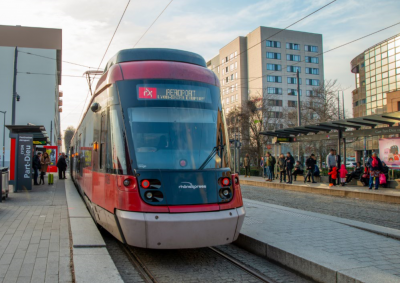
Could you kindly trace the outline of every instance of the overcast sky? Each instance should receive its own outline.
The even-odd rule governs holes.
[[[182,49],[199,53],[207,60],[218,54],[219,49],[239,35],[244,36],[259,26],[284,28],[306,15],[330,2],[332,0],[266,0],[262,1],[214,0],[174,0],[163,14],[136,47],[162,47]],[[126,5],[127,0],[0,0],[0,25],[18,25],[38,27],[59,28],[63,30],[63,60],[74,62],[97,68]],[[293,26],[289,29],[323,34],[324,51],[347,42],[395,23],[399,21],[400,0],[339,0],[326,8]],[[170,0],[131,0],[124,18],[101,67],[119,50],[132,47]],[[400,32],[400,25],[324,55],[324,63],[325,79],[337,79],[345,89],[345,107],[351,109],[351,92],[355,87],[354,76],[350,71],[350,61],[367,48],[383,40]],[[64,101],[63,112],[61,116],[62,130],[70,125],[77,126],[88,90],[87,81],[83,78],[63,77],[60,89],[64,91]],[[81,75],[88,69],[64,63],[62,69],[64,75]]]

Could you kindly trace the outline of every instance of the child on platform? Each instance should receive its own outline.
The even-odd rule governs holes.
[[[332,183],[329,184],[329,186],[336,186],[337,173],[338,173],[337,171],[337,167],[333,167],[331,172],[328,173],[328,175],[331,175]]]
[[[346,170],[345,164],[342,164],[340,169],[338,170],[340,174],[340,182],[342,186],[344,186],[346,182],[346,177],[348,173],[347,168]]]

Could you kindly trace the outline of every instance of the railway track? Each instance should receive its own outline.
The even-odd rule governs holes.
[[[136,269],[142,276],[146,283],[161,283],[146,265],[140,258],[138,254],[134,250],[134,249],[126,245],[121,244],[121,246],[134,265]],[[237,260],[229,255],[218,249],[213,247],[206,248],[211,251],[238,268],[239,268],[252,276],[257,279],[261,282],[270,283],[276,283],[278,282],[268,277],[261,273],[254,270],[243,263]]]

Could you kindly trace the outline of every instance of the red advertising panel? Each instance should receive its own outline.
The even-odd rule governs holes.
[[[57,173],[57,169],[56,165],[58,160],[58,147],[56,146],[43,146],[44,150],[48,153],[50,159],[49,172]]]

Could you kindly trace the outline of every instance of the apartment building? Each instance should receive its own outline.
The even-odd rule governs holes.
[[[215,72],[220,79],[221,87],[221,96],[225,112],[229,113],[233,108],[241,106],[243,102],[254,97],[264,96],[270,100],[274,106],[270,115],[277,118],[281,117],[284,108],[297,107],[297,84],[296,71],[300,71],[300,93],[301,101],[306,101],[317,95],[315,89],[324,84],[323,53],[322,35],[318,34],[303,32],[266,27],[259,27],[245,36],[240,36],[235,39],[220,49],[219,54],[207,62],[207,67]]]

